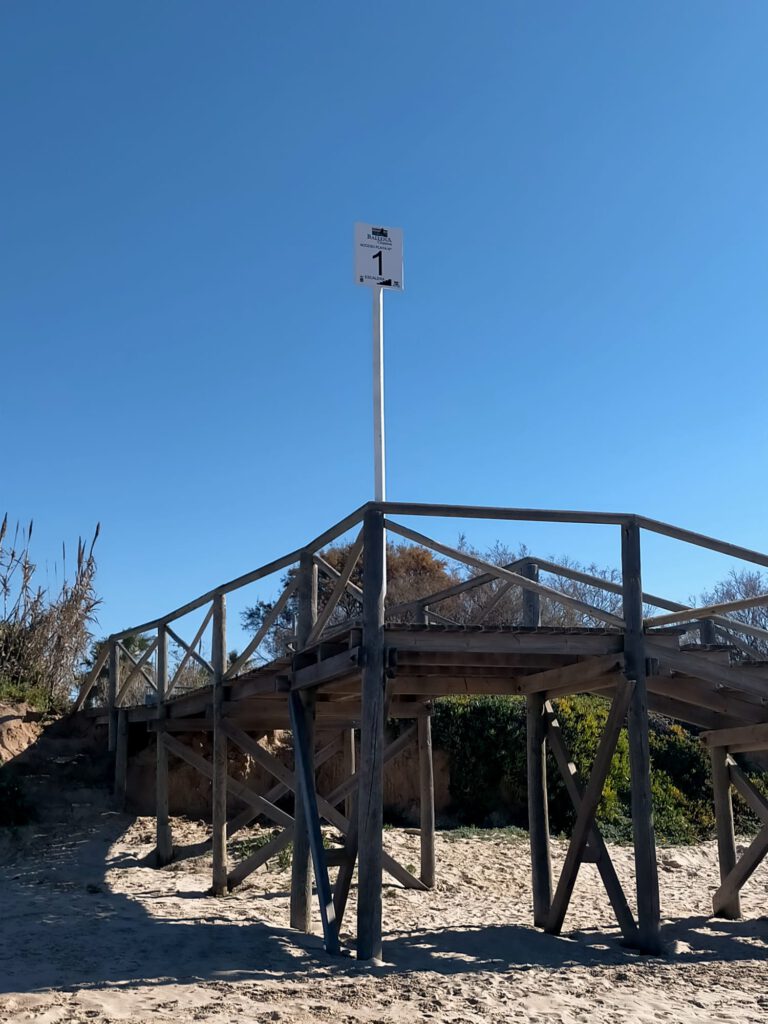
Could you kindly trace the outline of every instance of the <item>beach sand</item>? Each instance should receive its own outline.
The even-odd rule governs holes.
[[[744,920],[732,923],[708,917],[718,874],[714,844],[659,850],[665,957],[648,957],[624,950],[595,866],[582,866],[562,938],[533,930],[527,840],[500,833],[457,839],[445,831],[437,836],[438,882],[432,892],[408,891],[389,878],[384,890],[384,965],[359,964],[352,955],[333,959],[323,951],[316,908],[315,935],[304,936],[288,929],[288,868],[261,869],[236,891],[223,899],[209,896],[210,860],[206,857],[181,861],[159,871],[145,865],[153,845],[153,820],[85,811],[80,820],[5,837],[0,852],[0,1020],[44,1024],[96,1022],[305,1022],[392,1024],[403,1022],[647,1022],[766,1022],[768,1016],[768,868],[763,864],[743,892]],[[404,830],[386,830],[385,847],[405,865],[417,865],[419,837]],[[204,824],[174,820],[174,843],[191,843],[207,835]],[[610,847],[616,867],[632,903],[630,848]],[[341,936],[349,947],[356,914],[354,886]],[[554,842],[556,868],[565,854],[565,842]]]

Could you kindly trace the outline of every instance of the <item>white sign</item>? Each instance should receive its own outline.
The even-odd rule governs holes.
[[[365,224],[357,222],[354,229],[354,272],[356,285],[376,286],[403,291],[403,233],[401,228],[391,228]]]

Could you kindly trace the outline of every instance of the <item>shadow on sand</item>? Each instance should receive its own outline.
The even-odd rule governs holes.
[[[584,931],[557,938],[519,925],[435,929],[387,933],[385,940],[386,965],[374,968],[357,963],[352,957],[331,958],[325,954],[320,939],[243,916],[242,924],[218,919],[209,906],[182,918],[163,916],[164,891],[152,892],[152,870],[146,867],[144,899],[155,897],[151,915],[139,901],[110,890],[104,879],[106,868],[139,866],[141,862],[126,855],[109,858],[110,847],[123,834],[129,821],[125,816],[103,815],[100,819],[73,827],[64,837],[34,842],[30,856],[19,850],[0,874],[0,992],[33,992],[51,988],[67,990],[198,981],[247,981],[317,975],[430,971],[449,976],[477,971],[521,972],[535,965],[554,968],[613,966],[642,960],[620,946],[616,932]],[[677,962],[692,963],[723,959],[755,961],[768,953],[768,919],[730,922],[691,917],[666,926],[664,936]],[[196,890],[174,894],[189,897],[191,911],[206,892]],[[248,910],[255,915],[260,897],[256,895]]]

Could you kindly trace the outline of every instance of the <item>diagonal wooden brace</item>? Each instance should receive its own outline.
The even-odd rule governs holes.
[[[337,955],[340,951],[337,924],[327,865],[324,852],[314,777],[314,762],[309,731],[307,727],[304,705],[300,693],[293,691],[288,696],[288,700],[293,736],[299,794],[302,801],[314,871],[319,907],[322,921],[325,947],[328,954]]]
[[[768,823],[761,830],[723,881],[713,897],[713,914],[718,915],[722,914],[768,853]]]
[[[560,933],[572,894],[578,872],[590,834],[594,825],[594,819],[622,726],[635,685],[630,681],[618,686],[598,748],[589,778],[583,794],[565,861],[553,900],[545,931],[555,934]]]
[[[226,721],[222,728],[228,736],[284,785],[288,789],[295,792],[295,774],[240,728]],[[344,797],[354,790],[358,777],[357,772],[339,785],[326,798],[316,794],[317,806],[323,817],[345,835],[349,834],[350,822],[336,807]],[[427,888],[421,881],[384,851],[383,856],[384,869],[407,888],[422,890]],[[389,746],[384,753],[385,763],[399,753],[416,735],[416,727],[411,727]],[[273,851],[272,856],[290,841],[290,837]],[[265,860],[256,857],[256,868]]]
[[[612,862],[607,848],[597,826],[593,824],[588,834],[588,848],[597,867],[625,940],[629,945],[637,940],[637,926]],[[583,798],[583,787],[578,778],[575,767],[570,759],[556,715],[551,703],[548,700],[545,704],[545,713],[547,720],[547,738],[565,785],[566,790],[578,816]]]

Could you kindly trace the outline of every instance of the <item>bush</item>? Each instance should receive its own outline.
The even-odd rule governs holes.
[[[0,592],[2,596],[2,612],[0,616],[0,679],[7,699],[24,700],[45,711],[60,711],[70,697],[70,691],[91,639],[89,629],[99,603],[94,588],[96,565],[93,552],[99,530],[98,526],[89,548],[79,540],[71,579],[67,576],[66,553],[64,548],[61,572],[62,582],[57,593],[36,584],[36,566],[29,555],[33,523],[21,531],[18,525],[9,536],[7,514],[0,525]]]
[[[526,714],[525,697],[449,697],[436,702],[433,723],[434,744],[449,754],[453,811],[462,824],[476,826],[506,824],[527,827]],[[651,716],[649,738],[652,767],[652,792],[657,840],[662,843],[689,843],[712,835],[714,825],[709,757],[694,732],[658,716]],[[584,781],[589,772],[608,716],[609,702],[594,696],[568,696],[556,702],[556,712],[570,756]],[[626,728],[621,731],[597,813],[597,820],[606,839],[628,841],[632,837],[629,750]],[[547,781],[551,831],[569,834],[576,816],[551,754]],[[754,832],[756,821],[741,800],[734,801],[737,831]],[[763,773],[753,772],[749,775],[763,792],[768,792]]]

